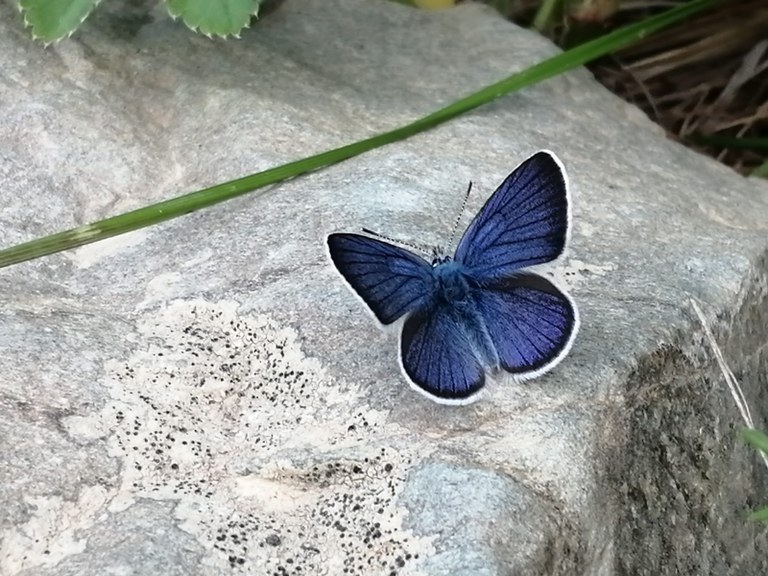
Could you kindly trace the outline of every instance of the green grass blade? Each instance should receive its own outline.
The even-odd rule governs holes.
[[[718,4],[725,0],[694,0],[641,22],[623,28],[567,51],[498,82],[416,121],[391,131],[339,148],[251,175],[73,229],[41,238],[0,251],[0,268],[77,247],[172,219],[242,195],[259,188],[337,163],[375,148],[398,141],[433,127],[509,93],[552,77],[621,48],[669,25]]]
[[[556,11],[561,8],[562,0],[543,0],[540,5],[533,20],[532,26],[536,29],[543,32],[551,28]]]
[[[695,135],[690,137],[690,141],[700,144],[733,149],[750,149],[762,151],[768,151],[768,138],[745,138],[714,135],[707,136],[703,135]]]
[[[757,177],[768,178],[768,160],[756,168],[750,173],[750,177]]]
[[[745,441],[752,446],[758,449],[763,453],[768,454],[768,437],[762,432],[756,429],[750,428],[741,428],[740,432]],[[768,521],[768,506],[755,511],[749,515],[749,519],[755,521]]]
[[[741,431],[742,436],[747,443],[765,453],[768,454],[768,436],[756,429],[750,428],[742,428]]]
[[[765,507],[753,512],[749,515],[749,519],[755,521],[768,521],[768,507]]]

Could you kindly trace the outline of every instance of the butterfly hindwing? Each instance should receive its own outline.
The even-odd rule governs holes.
[[[400,352],[403,371],[416,389],[437,402],[449,404],[464,404],[472,401],[485,383],[485,374],[484,369],[473,350],[460,323],[447,305],[438,305],[418,311],[409,316],[404,323],[400,343]]]
[[[513,277],[495,282],[473,290],[473,299],[478,313],[482,319],[492,342],[501,368],[520,378],[537,376],[554,367],[568,352],[578,328],[579,320],[576,306],[568,296],[549,280],[535,273],[519,273]]]
[[[422,307],[431,293],[433,280],[431,266],[424,260],[406,250],[383,241],[358,234],[337,233],[329,235],[327,241],[331,259],[352,288],[362,299],[382,324],[390,324],[405,314]]]
[[[468,227],[459,243],[454,259],[473,271],[474,276],[490,279],[507,277],[519,269],[551,261],[563,253],[567,240],[570,221],[570,210],[566,176],[559,160],[550,152],[540,151],[526,160],[511,173],[489,199]]]

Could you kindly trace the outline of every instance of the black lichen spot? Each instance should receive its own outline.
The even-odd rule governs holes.
[[[275,547],[280,545],[281,543],[281,539],[279,535],[275,534],[270,534],[272,535],[267,536],[265,540],[265,541],[268,545],[275,546]]]

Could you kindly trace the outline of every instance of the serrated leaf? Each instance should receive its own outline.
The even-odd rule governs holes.
[[[70,35],[85,19],[100,0],[19,0],[19,6],[24,15],[25,22],[32,30],[33,37],[42,39],[49,43]]]
[[[741,428],[741,436],[752,446],[767,454],[768,454],[768,436],[756,429],[748,428]]]
[[[248,26],[251,16],[258,14],[262,0],[166,0],[169,12],[174,18],[180,17],[188,27],[209,36],[214,35],[222,36],[237,35],[244,28]]]

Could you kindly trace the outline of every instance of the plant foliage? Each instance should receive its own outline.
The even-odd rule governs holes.
[[[181,18],[188,27],[209,36],[215,35],[225,37],[229,35],[238,36],[241,30],[248,27],[251,16],[257,16],[262,0],[166,0],[169,13],[175,18]]]
[[[264,0],[165,0],[166,7],[173,18],[180,18],[189,28],[209,36],[238,36],[243,29],[248,27],[252,16],[257,16]],[[30,28],[33,37],[49,43],[70,36],[98,4],[100,0],[19,0],[19,6],[26,24]]]
[[[87,17],[100,0],[19,0],[19,7],[23,14],[26,25],[30,28],[34,38],[50,42],[70,36],[74,31]]]

